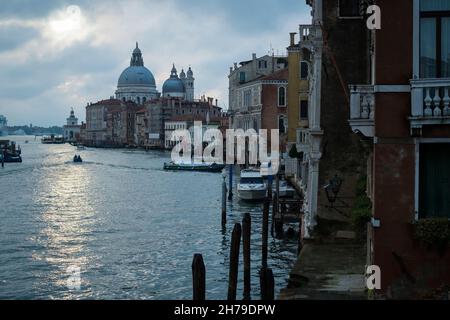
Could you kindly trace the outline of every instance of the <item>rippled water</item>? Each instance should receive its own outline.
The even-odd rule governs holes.
[[[79,151],[69,145],[42,145],[32,137],[13,137],[22,147],[24,164],[6,164],[0,171],[0,299],[190,299],[192,295],[191,262],[194,253],[202,253],[205,261],[208,299],[225,299],[227,294],[228,263],[230,236],[233,223],[241,221],[243,212],[250,212],[252,217],[252,297],[258,300],[259,290],[258,270],[260,263],[262,205],[240,203],[236,198],[229,204],[227,230],[221,228],[221,174],[162,171],[163,163],[169,159],[169,153],[98,149]],[[281,241],[270,238],[269,263],[274,270],[277,289],[284,287],[290,269],[295,260],[296,242]],[[81,267],[81,290],[69,290],[67,269],[74,266]],[[75,164],[70,161],[75,153],[81,154],[84,164]],[[242,298],[242,282],[237,293]],[[242,266],[240,266],[240,280],[242,280]],[[30,140],[30,144],[23,144],[26,139]]]

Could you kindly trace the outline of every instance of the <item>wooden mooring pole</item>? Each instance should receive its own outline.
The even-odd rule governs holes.
[[[228,200],[230,200],[231,201],[233,197],[233,166],[231,163],[229,166],[229,187]]]
[[[263,211],[263,215],[262,236],[262,266],[263,268],[267,267],[268,253],[268,235],[269,215],[269,201],[266,199],[264,203]]]
[[[271,268],[263,267],[260,272],[261,297],[261,300],[266,301],[270,300],[274,300],[274,289],[275,285],[273,273]]]
[[[298,245],[297,254],[299,255],[301,251],[303,246],[302,241],[302,217],[300,217],[298,233]]]
[[[227,220],[226,213],[227,192],[227,188],[225,179],[226,179],[225,175],[223,178],[222,189],[222,217],[221,221],[222,223],[222,227],[225,227],[226,225]]]
[[[251,251],[250,245],[251,237],[251,218],[250,213],[245,213],[242,223],[242,233],[243,249],[244,271],[244,287],[243,300],[251,300],[251,271],[250,267]]]
[[[203,258],[201,254],[195,254],[193,258],[192,266],[193,288],[193,301],[201,301],[205,300],[206,282],[206,272],[204,263]]]
[[[242,230],[241,229],[241,224],[236,223],[233,229],[231,241],[230,254],[229,278],[228,295],[228,301],[235,301],[237,292],[238,271],[239,259],[240,243]]]

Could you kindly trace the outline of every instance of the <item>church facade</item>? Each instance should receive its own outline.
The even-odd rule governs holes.
[[[179,74],[174,63],[167,80],[163,83],[161,93],[157,88],[156,80],[152,72],[145,67],[142,52],[136,42],[136,47],[132,53],[130,64],[121,74],[118,80],[115,97],[95,103],[89,103],[86,107],[86,119],[85,144],[91,146],[103,146],[120,147],[127,146],[164,148],[167,140],[165,129],[167,124],[170,128],[173,120],[186,122],[201,121],[206,124],[214,122],[221,126],[227,116],[212,98],[203,96],[195,100],[195,80],[193,71],[190,66],[186,72],[183,68]]]

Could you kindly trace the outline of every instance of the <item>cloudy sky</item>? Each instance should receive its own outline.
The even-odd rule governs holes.
[[[10,125],[29,124],[46,126],[51,125],[62,125],[72,106],[80,119],[84,121],[84,108],[87,102],[93,102],[113,96],[120,72],[129,65],[131,53],[137,40],[143,53],[145,65],[155,74],[158,91],[169,74],[173,61],[179,69],[192,66],[196,80],[196,97],[204,94],[218,98],[220,107],[227,108],[228,72],[232,63],[249,59],[254,51],[259,56],[268,53],[272,47],[275,53],[284,53],[289,41],[289,32],[298,31],[298,24],[310,22],[310,11],[304,0],[76,0],[10,0],[2,2],[0,13],[0,113],[7,117]]]

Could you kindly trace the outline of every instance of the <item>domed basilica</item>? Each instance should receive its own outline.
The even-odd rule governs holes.
[[[138,104],[143,104],[148,101],[161,97],[161,93],[157,91],[155,78],[150,70],[145,67],[141,51],[136,42],[136,47],[133,52],[131,57],[130,66],[123,71],[119,78],[116,93],[116,98],[124,102],[128,101],[132,101]],[[194,81],[193,72],[190,66],[186,73],[182,70],[179,77],[174,64],[169,77],[164,83],[162,89],[162,97],[167,98],[179,98],[183,100],[190,101],[194,101]]]

